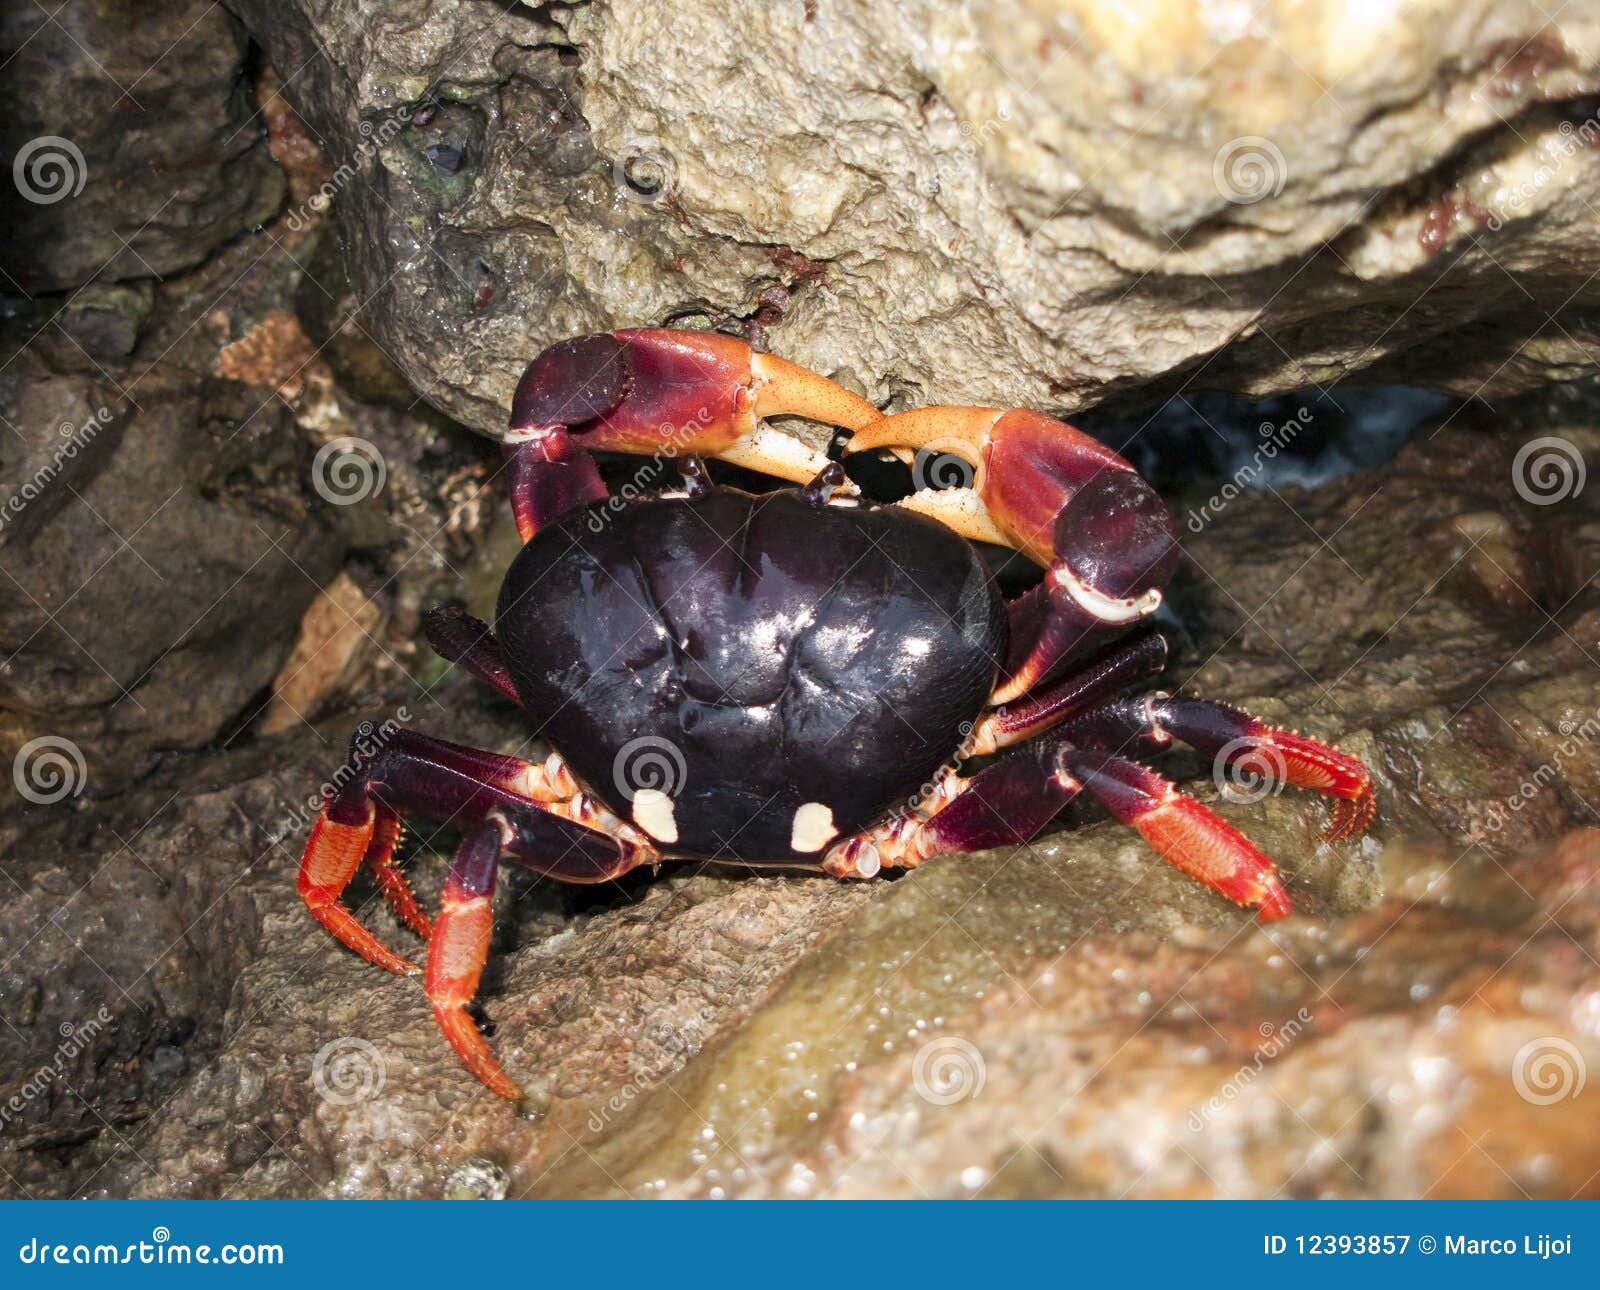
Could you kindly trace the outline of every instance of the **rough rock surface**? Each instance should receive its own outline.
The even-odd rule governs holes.
[[[9,5],[0,26],[0,60],[7,68],[0,100],[0,160],[17,181],[3,188],[4,239],[0,239],[0,267],[12,288],[32,293],[72,289],[89,280],[147,279],[199,263],[221,242],[275,214],[284,194],[284,178],[263,145],[244,65],[246,38],[237,21],[211,0],[166,0],[154,7],[138,0],[68,0],[64,5]]]
[[[1600,565],[1600,527],[1586,493],[1548,509],[1506,498],[1515,443],[1451,427],[1376,474],[1350,476],[1315,491],[1239,495],[1190,538],[1179,603],[1192,637],[1174,677],[1358,750],[1381,776],[1379,821],[1367,841],[1321,844],[1327,808],[1294,792],[1219,808],[1288,866],[1301,917],[1266,931],[1162,864],[1128,832],[1093,816],[1018,852],[939,860],[897,881],[868,884],[681,870],[587,894],[515,877],[506,882],[485,1005],[502,1058],[537,1092],[542,1115],[524,1117],[475,1088],[440,1040],[415,984],[378,973],[336,946],[299,909],[291,878],[313,788],[333,767],[347,722],[280,735],[166,774],[84,820],[40,811],[8,848],[3,872],[27,897],[8,901],[6,942],[58,946],[55,974],[9,963],[6,1070],[33,1071],[108,996],[117,1022],[8,1137],[4,1170],[17,1190],[115,1195],[772,1194],[1228,1195],[1593,1194],[1600,1144],[1578,1075],[1600,1061],[1600,833],[1579,827],[1600,797],[1600,605],[1588,580]],[[512,710],[462,678],[406,697],[410,724],[469,742],[523,750]],[[120,936],[91,890],[60,902],[87,873],[111,889],[150,883],[159,919]],[[424,828],[413,864],[425,893],[436,893],[445,842]],[[366,896],[362,915],[395,944],[406,935]],[[1203,766],[1187,763],[1203,799],[1218,802]]]
[[[1436,0],[1350,12],[1339,4],[1141,5],[1005,0],[738,5],[702,0],[539,7],[418,0],[376,13],[365,3],[239,0],[236,8],[288,79],[286,90],[350,177],[333,185],[358,296],[369,302],[378,336],[415,387],[456,419],[493,434],[526,359],[558,336],[686,316],[739,319],[791,357],[886,400],[1077,406],[1164,381],[1274,390],[1372,369],[1475,394],[1576,375],[1593,357],[1596,335],[1594,208],[1600,199],[1600,28],[1592,7],[1568,6],[1553,17],[1532,0]]]

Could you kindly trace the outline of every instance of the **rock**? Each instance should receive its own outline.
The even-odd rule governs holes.
[[[1191,384],[1264,392],[1363,374],[1488,395],[1587,372],[1596,350],[1593,207],[1600,198],[1600,27],[1587,9],[1550,16],[1531,0],[1432,0],[1349,17],[1338,4],[1276,3],[1211,14],[1170,3],[1110,14],[1102,4],[975,0],[959,5],[881,1],[773,6],[616,2],[557,9],[431,2],[386,19],[355,2],[240,3],[237,9],[279,68],[306,68],[286,88],[341,167],[331,182],[357,297],[367,301],[375,337],[415,388],[456,419],[491,434],[503,426],[512,388],[530,356],[573,332],[686,318],[722,322],[887,404],[948,401],[1077,408],[1115,394]]]
[[[5,469],[7,506],[19,506],[0,533],[12,594],[0,609],[0,703],[0,748],[9,758],[37,738],[64,739],[87,751],[86,780],[99,792],[115,791],[148,770],[157,749],[191,747],[217,737],[271,681],[289,648],[300,612],[338,569],[342,546],[326,517],[306,509],[311,456],[303,442],[282,435],[282,418],[241,392],[208,400],[148,382],[126,398],[94,381],[49,373],[34,350],[24,350],[0,379],[7,421],[35,429],[36,451]]]
[[[284,177],[264,146],[244,72],[246,38],[234,18],[209,0],[178,0],[153,9],[134,0],[70,0],[54,10],[19,6],[0,28],[0,59],[8,65],[0,154],[17,184],[6,189],[8,237],[0,247],[0,270],[28,295],[69,289],[92,279],[102,283],[151,278],[197,264],[223,242],[275,213],[284,196]]]
[[[274,735],[316,715],[341,680],[349,677],[361,658],[375,642],[383,610],[345,573],[341,573],[320,592],[302,618],[293,649],[272,684],[272,698],[260,721],[260,733]]]
[[[32,1193],[118,1195],[734,1195],[1567,1195],[1592,1192],[1600,1148],[1577,1081],[1600,1057],[1595,1002],[1600,996],[1600,833],[1581,826],[1600,787],[1599,605],[1588,579],[1600,564],[1600,529],[1587,491],[1541,507],[1506,489],[1519,448],[1502,437],[1450,426],[1384,468],[1310,489],[1240,492],[1188,534],[1175,637],[1190,641],[1169,678],[1331,739],[1362,755],[1380,778],[1378,823],[1366,840],[1323,844],[1327,806],[1297,791],[1222,802],[1204,764],[1176,754],[1168,767],[1286,867],[1300,918],[1264,929],[1155,857],[1134,835],[1084,808],[1028,848],[932,862],[898,880],[859,884],[677,868],[592,892],[509,876],[497,897],[498,933],[482,1000],[496,1050],[535,1095],[532,1117],[479,1091],[443,1043],[415,984],[382,974],[344,951],[306,916],[292,887],[299,846],[350,723],[334,722],[171,766],[78,849],[92,871],[154,803],[167,803],[136,845],[155,875],[182,875],[184,909],[226,892],[233,919],[226,985],[198,993],[190,1040],[142,1024],[123,1042],[151,1055],[176,1046],[185,1066],[172,1093],[115,1138],[87,1135],[53,1165],[28,1152],[4,1168]],[[504,703],[465,677],[393,693],[362,713],[479,746],[529,753],[527,730]],[[1511,603],[1468,559],[1485,533],[1512,568],[1544,570],[1533,595]],[[449,836],[422,824],[409,862],[425,904],[436,900]],[[55,1017],[97,1002],[92,994],[33,1012],[15,1070],[49,1060]],[[6,863],[26,888],[63,844],[52,832],[15,840]],[[393,945],[415,944],[362,886],[360,916]],[[34,1112],[29,1142],[76,1132],[75,1112]],[[48,978],[0,983],[0,998],[47,998]],[[1561,631],[1536,631],[1545,603],[1560,609]],[[1574,444],[1594,437],[1570,422],[1553,428]]]

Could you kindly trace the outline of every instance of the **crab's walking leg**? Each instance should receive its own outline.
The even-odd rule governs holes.
[[[377,810],[373,835],[364,857],[364,863],[390,909],[401,922],[426,942],[432,935],[432,922],[421,909],[408,880],[395,861],[394,854],[403,833],[403,826],[399,815],[381,806]]]
[[[350,774],[323,807],[309,837],[299,870],[297,890],[314,916],[344,944],[374,964],[404,975],[417,972],[417,967],[379,942],[341,902],[344,891],[365,858],[398,916],[420,934],[427,924],[392,859],[400,815],[414,811],[442,820],[476,821],[496,806],[524,804],[570,810],[566,803],[576,795],[576,785],[558,759],[539,765],[401,731],[370,756],[357,747],[352,754]],[[556,822],[605,840],[613,854],[621,854],[624,845],[577,823]]]
[[[1068,740],[1111,751],[1164,749],[1176,738],[1215,762],[1219,771],[1233,769],[1267,785],[1288,783],[1338,799],[1326,838],[1332,840],[1363,833],[1375,812],[1375,797],[1370,773],[1360,760],[1311,738],[1271,726],[1244,711],[1221,703],[1160,693],[1117,699],[1076,717],[1064,728]]]
[[[497,1095],[516,1101],[522,1092],[502,1069],[467,1009],[476,992],[489,949],[492,932],[491,904],[500,853],[511,833],[504,818],[497,810],[470,828],[463,837],[450,863],[434,937],[430,944],[425,990],[441,1031],[472,1074]]]
[[[967,779],[950,778],[933,814],[902,814],[832,846],[822,868],[837,877],[871,878],[884,868],[912,868],[936,854],[968,852],[1026,843],[1076,795],[1080,786],[1056,767],[1044,745],[1034,745],[1018,751]]]
[[[1081,791],[1086,790],[1108,807],[1116,818],[1136,829],[1154,850],[1173,865],[1239,904],[1257,906],[1264,921],[1286,916],[1293,911],[1274,866],[1239,832],[1149,769],[1098,750],[1077,748],[1050,739],[1028,746],[946,791],[947,800],[930,816],[907,814],[834,845],[822,867],[838,877],[870,878],[886,867],[914,867],[935,854],[967,852],[1027,842]]]
[[[491,627],[456,606],[430,609],[423,616],[424,634],[436,654],[450,662],[457,663],[520,706],[520,699],[503,661],[499,646]]]
[[[359,867],[374,836],[378,805],[369,798],[337,808],[333,802],[325,805],[313,827],[299,868],[297,891],[312,914],[334,936],[365,959],[392,972],[409,975],[420,971],[416,966],[387,948],[359,923],[342,902],[342,893]]]
[[[513,1100],[521,1098],[520,1090],[502,1069],[467,1010],[476,993],[489,948],[492,930],[491,902],[499,861],[502,854],[530,870],[575,883],[600,883],[628,871],[653,853],[545,812],[530,803],[509,803],[493,808],[465,832],[449,868],[434,935],[430,943],[425,989],[440,1029],[471,1072],[494,1093]]]
[[[1060,725],[1131,683],[1159,674],[1167,662],[1167,641],[1158,633],[1148,632],[1119,643],[1065,677],[1014,702],[985,713],[976,724],[966,752],[972,756],[984,755],[1026,740]]]
[[[1257,907],[1263,922],[1292,914],[1292,905],[1273,864],[1241,833],[1193,798],[1188,797],[1154,771],[1126,759],[1094,749],[1065,746],[1057,752],[1058,764],[1124,823],[1134,828],[1158,854],[1175,866],[1238,904]]]

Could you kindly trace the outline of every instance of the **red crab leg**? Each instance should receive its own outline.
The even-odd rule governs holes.
[[[972,539],[1007,542],[1047,569],[1042,587],[1015,602],[1011,614],[1011,650],[1004,664],[997,702],[1008,702],[1097,649],[1107,636],[1143,620],[1161,604],[1161,590],[1177,563],[1176,534],[1164,503],[1126,460],[1075,428],[1033,411],[934,406],[884,418],[855,433],[844,451],[908,447],[960,456],[977,468],[971,490],[918,491],[900,505],[935,516]]]
[[[448,661],[459,664],[514,703],[520,704],[520,699],[503,661],[497,640],[487,624],[456,607],[441,607],[427,611],[423,617],[424,633],[435,653]]]
[[[341,902],[342,893],[360,865],[373,837],[376,805],[371,799],[348,806],[335,816],[332,803],[324,807],[311,831],[299,870],[297,890],[310,912],[330,933],[369,962],[404,976],[421,970],[380,943]]]
[[[496,811],[465,833],[450,864],[438,918],[436,935],[430,945],[425,990],[440,1029],[470,1072],[494,1093],[510,1100],[519,1100],[522,1092],[504,1071],[466,1008],[475,996],[492,937],[491,903],[500,852],[512,834],[503,817]]]
[[[1363,833],[1375,813],[1375,796],[1370,773],[1360,760],[1311,738],[1271,726],[1248,713],[1222,703],[1159,693],[1116,700],[1076,718],[1065,729],[1070,741],[1114,751],[1131,746],[1153,749],[1165,748],[1175,737],[1218,763],[1219,770],[1238,766],[1267,785],[1287,783],[1338,799],[1333,819],[1325,836],[1329,841]]]
[[[1055,770],[1052,753],[1040,744],[1019,750],[967,779],[951,778],[933,814],[903,814],[833,845],[822,866],[836,877],[870,878],[885,868],[913,868],[934,855],[978,851],[1000,846],[1015,846],[1029,841],[1079,792],[1078,784]]]
[[[380,806],[376,814],[374,832],[364,856],[364,863],[390,909],[400,921],[426,942],[432,935],[432,925],[427,915],[422,911],[406,876],[394,861],[394,852],[402,836],[403,828],[400,816]]]
[[[505,436],[514,511],[524,540],[556,517],[607,496],[588,452],[598,450],[668,458],[691,454],[711,456],[799,483],[807,483],[829,464],[826,456],[795,438],[760,424],[763,417],[797,415],[856,430],[882,415],[870,403],[826,378],[773,355],[755,352],[743,341],[719,334],[663,329],[635,329],[579,337],[550,346],[530,363],[515,392],[510,424]]]
[[[354,771],[324,806],[310,834],[299,871],[298,890],[313,915],[344,944],[374,964],[404,975],[419,969],[378,941],[341,902],[345,888],[378,839],[375,868],[393,869],[391,849],[385,849],[379,830],[380,818],[415,812],[443,821],[477,822],[495,808],[533,807],[550,823],[544,834],[559,860],[534,868],[567,882],[596,882],[655,857],[630,838],[613,838],[587,825],[606,822],[577,789],[559,758],[539,765],[401,731],[370,757],[353,754]],[[397,887],[396,912],[410,924],[395,879],[380,877],[380,886]]]
[[[1273,864],[1241,833],[1193,798],[1188,797],[1155,772],[1132,761],[1096,750],[1065,747],[1057,753],[1059,767],[1102,802],[1118,820],[1134,828],[1159,855],[1181,870],[1238,904],[1257,907],[1262,922],[1291,915],[1292,905]]]
[[[949,801],[929,818],[905,814],[833,846],[822,867],[838,877],[872,878],[885,867],[914,867],[935,854],[968,852],[1028,842],[1078,792],[1087,789],[1122,822],[1136,829],[1152,848],[1171,864],[1237,903],[1257,907],[1263,922],[1287,916],[1293,909],[1273,865],[1238,831],[1146,767],[1102,752],[1043,743],[1024,748],[951,789]]]

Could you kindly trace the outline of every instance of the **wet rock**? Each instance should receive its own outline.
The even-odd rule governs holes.
[[[1599,842],[1587,803],[1600,800],[1599,608],[1588,580],[1600,562],[1600,530],[1587,492],[1541,507],[1508,490],[1517,444],[1448,426],[1383,469],[1303,491],[1241,492],[1190,534],[1176,590],[1184,648],[1169,679],[1331,739],[1364,756],[1379,778],[1379,816],[1369,838],[1326,844],[1327,805],[1295,791],[1222,796],[1207,764],[1174,754],[1168,768],[1284,865],[1300,917],[1264,929],[1157,858],[1132,834],[1083,807],[1030,847],[932,862],[895,880],[858,884],[679,867],[588,892],[509,875],[497,896],[498,935],[482,999],[492,1043],[533,1097],[521,1110],[482,1093],[442,1042],[417,987],[354,959],[306,917],[292,888],[299,845],[350,725],[336,721],[165,769],[150,794],[176,794],[136,846],[156,875],[181,873],[191,905],[223,892],[250,927],[220,989],[201,994],[191,1042],[140,1031],[151,1069],[177,1086],[120,1136],[86,1134],[58,1165],[26,1152],[4,1166],[31,1191],[115,1195],[711,1195],[1567,1195],[1591,1189],[1600,1151],[1579,1079],[1599,1059]],[[536,748],[510,707],[462,677],[417,688],[394,676],[387,698],[360,711],[460,741],[525,754]],[[408,862],[426,904],[436,898],[452,834],[420,822]],[[1514,568],[1544,570],[1519,604],[1470,570],[1475,540]],[[362,885],[353,903],[384,940],[415,944]],[[104,832],[76,847],[92,866],[120,845]],[[24,869],[60,845],[45,836],[16,848]],[[5,985],[3,998],[46,998],[38,980]],[[50,1033],[38,1019],[27,1061],[46,1061]],[[76,1120],[47,1118],[31,1132],[69,1132]],[[180,825],[200,810],[205,838]],[[182,1074],[156,1050],[179,1048]]]
[[[357,3],[239,3],[237,9],[278,67],[301,69],[287,89],[346,174],[333,182],[357,297],[370,301],[375,336],[413,386],[456,419],[491,433],[503,425],[511,389],[530,355],[572,333],[686,317],[717,321],[885,401],[1076,406],[1201,375],[1205,385],[1266,392],[1362,372],[1482,394],[1583,374],[1595,353],[1592,208],[1600,196],[1600,28],[1586,9],[1551,15],[1535,3],[1435,0],[1349,18],[1339,5],[1276,3],[1214,13],[1175,3],[1110,14],[1103,5],[981,0],[955,6],[863,0],[829,6],[605,3],[570,8],[430,3],[387,18]]]
[[[0,58],[8,65],[0,144],[7,172],[21,177],[5,190],[7,236],[0,245],[0,267],[12,285],[30,295],[65,290],[93,279],[105,282],[155,277],[199,263],[221,243],[275,213],[284,195],[283,175],[265,148],[244,70],[246,36],[225,9],[201,0],[147,6],[133,0],[72,0],[52,10],[14,6],[0,29]]]

